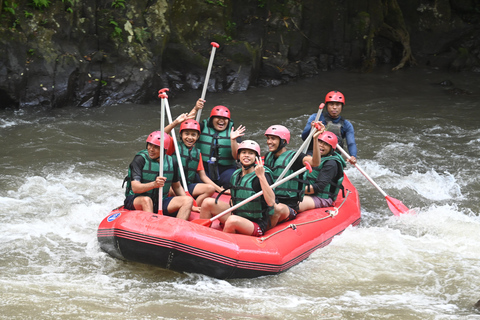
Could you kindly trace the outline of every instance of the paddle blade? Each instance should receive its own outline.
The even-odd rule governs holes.
[[[209,227],[210,227],[212,223],[213,222],[209,219],[196,219],[191,222],[204,226]]]
[[[410,211],[402,202],[397,199],[391,197],[387,195],[385,198],[386,198],[388,205],[390,209],[395,216],[399,216],[400,214],[404,214],[409,212]]]
[[[192,197],[193,199],[193,206],[198,207],[198,206],[195,199],[189,192],[185,190],[186,195]]]

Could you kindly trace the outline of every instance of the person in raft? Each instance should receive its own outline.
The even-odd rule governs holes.
[[[209,178],[218,185],[224,187],[228,186],[231,177],[233,173],[237,168],[235,160],[237,155],[238,145],[245,129],[241,124],[235,131],[229,108],[220,105],[213,108],[208,119],[204,119],[200,125],[201,129],[201,135],[197,142],[197,146],[202,154],[203,165]]]
[[[242,167],[234,172],[231,178],[231,204],[225,202],[219,201],[215,204],[215,199],[211,198],[205,200],[202,205],[200,216],[201,219],[208,219],[224,211],[257,193],[263,190],[263,195],[256,198],[245,204],[237,209],[232,213],[228,213],[218,219],[224,224],[223,231],[229,233],[237,233],[255,236],[262,236],[268,228],[270,222],[270,218],[273,213],[275,201],[275,195],[270,186],[273,182],[272,174],[270,170],[264,167],[260,158],[260,146],[255,141],[249,140],[245,140],[238,145],[238,159]]]
[[[340,91],[330,91],[325,98],[325,106],[319,119],[325,126],[325,130],[332,132],[337,136],[338,144],[348,152],[350,153],[351,157],[348,161],[352,164],[356,164],[357,149],[354,132],[354,128],[350,121],[346,120],[340,115],[343,110],[345,103],[345,97]],[[311,128],[311,123],[315,120],[316,114],[312,114],[307,121],[306,125],[302,133],[302,139],[305,140],[309,135]],[[311,152],[313,145],[312,142],[309,147],[309,151]],[[347,148],[344,148],[344,139],[346,142]]]
[[[336,135],[328,130],[318,136],[318,144],[321,156],[321,161],[319,166],[312,168],[312,172],[306,174],[306,179],[309,183],[305,187],[305,195],[303,200],[299,206],[300,212],[316,208],[330,207],[336,199],[338,194],[339,190],[344,190],[342,183],[344,178],[344,169],[346,166],[346,162],[342,156],[335,151],[338,141]]]
[[[274,214],[271,218],[271,227],[276,226],[278,222],[282,222],[294,219],[299,211],[301,213],[300,205],[304,197],[304,190],[305,174],[295,177],[274,189],[278,204],[275,205],[275,210]],[[276,181],[287,166],[292,160],[296,152],[286,148],[290,140],[290,133],[288,129],[281,125],[273,125],[268,128],[265,133],[269,152],[264,157],[265,166],[273,172],[274,181]],[[304,162],[308,162],[313,167],[319,166],[321,158],[318,144],[314,144],[313,153],[313,157],[301,152],[284,176],[285,177],[304,167]],[[319,130],[315,133],[313,138],[317,139],[320,134],[324,132],[324,125],[320,122],[313,123]]]
[[[180,140],[178,144],[182,164],[189,192],[196,200],[198,207],[202,205],[204,199],[212,196],[215,191],[221,193],[224,189],[216,184],[206,175],[203,164],[201,151],[194,147],[200,136],[200,125],[195,119],[188,119],[188,114],[182,114],[165,128],[165,132],[169,134],[173,128],[180,124]],[[198,173],[198,179],[203,183],[196,183],[197,177]],[[177,161],[176,152],[172,155]]]
[[[179,181],[178,165],[176,160],[169,156],[165,150],[163,162],[163,177],[159,176],[160,141],[161,137],[161,131],[154,131],[146,139],[147,144],[145,149],[137,153],[129,166],[128,174],[125,180],[127,184],[124,203],[124,208],[131,210],[140,210],[154,213],[158,213],[158,192],[160,187],[162,187],[162,214],[182,219],[188,220],[193,204],[193,197],[187,196]],[[168,146],[171,142],[171,138],[168,134],[164,133],[164,146]],[[171,186],[177,196],[173,197],[167,197]]]

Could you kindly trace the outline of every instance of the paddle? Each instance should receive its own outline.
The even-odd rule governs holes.
[[[183,187],[186,193],[188,193],[188,186],[186,180],[182,161],[181,160],[180,150],[179,150],[177,141],[174,128],[171,129],[171,134],[174,144],[175,148],[175,152],[178,160],[180,171],[181,178]],[[168,101],[168,97],[165,93],[169,91],[168,87],[163,89],[159,90],[159,95],[158,97],[165,100],[165,107],[167,114],[167,116],[169,123],[173,122],[172,118]]]
[[[205,100],[206,93],[208,86],[211,71],[213,64],[215,53],[217,48],[219,48],[219,44],[215,42],[211,42],[212,48],[212,49],[205,79],[202,94],[200,99]],[[199,109],[196,116],[196,122],[200,122],[201,115],[202,109]]]
[[[310,134],[309,135],[302,145],[302,152],[306,153],[308,149],[309,143],[314,133],[314,128],[311,128]],[[324,103],[322,103],[319,105],[319,109],[315,117],[315,121],[316,123],[319,119],[321,115],[322,111],[324,107]]]
[[[163,98],[161,101],[161,111],[160,128],[161,134],[160,145],[160,149],[159,170],[159,176],[163,178],[163,174],[164,150],[164,127],[165,107],[165,103]],[[158,214],[163,215],[162,202],[163,190],[163,186],[159,187]]]
[[[390,209],[395,216],[399,216],[401,214],[407,213],[411,212],[402,202],[396,199],[389,196],[374,182],[372,178],[367,175],[367,173],[362,170],[358,165],[359,164],[355,164],[355,166],[365,177],[369,182],[373,184],[376,189],[386,198],[387,202],[388,205]],[[344,156],[348,159],[352,158],[351,157],[341,146],[337,145],[337,150],[339,150],[342,154]]]
[[[209,219],[198,219],[191,221],[194,223],[209,227],[211,226],[212,222],[229,213],[262,195],[263,195],[263,190],[259,192],[242,201],[226,210],[213,217]],[[312,172],[312,168],[308,162],[304,162],[305,166],[301,169],[300,169],[286,177],[280,180],[278,180],[269,187],[273,189],[278,186],[286,182],[296,176],[306,171]]]

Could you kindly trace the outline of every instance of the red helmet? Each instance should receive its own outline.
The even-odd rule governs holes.
[[[196,120],[190,119],[189,120],[185,120],[185,121],[181,123],[180,128],[180,133],[184,130],[186,129],[195,130],[199,132],[199,134],[201,133],[200,126],[200,125]]]
[[[290,140],[290,134],[289,130],[285,127],[281,125],[272,125],[267,130],[266,129],[265,136],[270,135],[276,136],[282,139],[286,140],[287,145],[288,144]]]
[[[230,112],[228,108],[224,106],[219,105],[214,107],[211,112],[210,117],[216,116],[220,117],[224,117],[230,119],[231,119],[230,114]]]
[[[154,131],[147,137],[146,142],[157,146],[161,146],[161,140],[160,142],[161,136],[161,131]],[[173,142],[172,138],[168,134],[164,132],[164,149],[167,149],[168,153],[172,148]]]
[[[173,141],[173,138],[169,137],[171,136],[167,134],[165,135],[169,138],[167,138],[164,143],[165,143],[164,148],[165,149],[167,154],[171,156],[172,155],[174,154],[175,150],[175,145]]]
[[[326,131],[319,135],[318,140],[320,140],[328,144],[334,149],[336,149],[338,143],[338,139],[336,135],[333,133],[329,131]]]
[[[328,93],[325,98],[325,103],[330,102],[339,102],[343,104],[343,105],[345,104],[345,100],[344,96],[341,92],[337,91],[332,91]]]
[[[239,158],[240,150],[243,149],[248,149],[256,152],[258,157],[259,155],[260,157],[261,151],[260,147],[258,143],[252,140],[244,140],[246,141],[242,141],[238,146],[237,155],[237,159]]]

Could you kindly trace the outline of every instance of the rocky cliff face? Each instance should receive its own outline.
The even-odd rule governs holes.
[[[391,0],[179,0],[8,0],[0,0],[0,108],[19,108],[42,106],[49,108],[68,106],[91,107],[129,102],[144,103],[156,98],[158,88],[169,87],[172,93],[202,87],[213,41],[219,44],[209,84],[209,91],[245,91],[252,85],[280,85],[297,78],[312,76],[338,67],[366,73],[381,64],[389,64],[394,70],[417,64],[429,65],[458,71],[467,69],[480,72],[480,2],[476,0],[407,0],[403,1]]]

